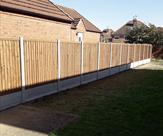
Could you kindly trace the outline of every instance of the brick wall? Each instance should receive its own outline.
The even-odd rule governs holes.
[[[84,37],[84,42],[89,42],[87,43],[95,42],[99,42],[100,38],[100,34],[98,33],[90,32],[86,31],[84,25],[82,21],[80,21],[78,25],[76,30],[72,30],[71,33],[72,37],[71,35],[71,40],[74,41],[76,41],[77,43],[78,39],[76,35],[78,32],[82,32],[84,35],[83,39]]]
[[[53,41],[59,39],[62,41],[71,42],[78,42],[78,39],[76,33],[79,32],[83,32],[84,34],[84,42],[99,42],[100,36],[101,35],[97,33],[89,32],[85,31],[85,28],[83,23],[81,20],[78,26],[77,30],[75,30],[71,29],[71,24],[66,23],[62,23],[49,20],[32,17],[28,16],[11,13],[5,12],[0,11],[0,38],[9,38],[16,39],[23,35],[24,39],[45,40],[43,41],[50,40],[50,41],[53,40]]]
[[[53,21],[27,16],[10,13],[0,11],[0,38],[19,38],[19,36],[23,36],[26,39],[45,40],[53,40],[60,39],[63,41],[69,41],[70,39],[70,29],[71,25],[69,24],[64,23],[60,23]]]

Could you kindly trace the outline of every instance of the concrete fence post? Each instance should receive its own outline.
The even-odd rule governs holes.
[[[60,40],[57,40],[57,55],[58,69],[58,91],[60,91],[60,86],[61,72],[61,46],[60,48],[61,44]]]
[[[23,37],[20,37],[19,40],[20,54],[20,60],[21,74],[21,81],[22,87],[21,100],[23,103],[24,99],[23,101],[24,98],[23,97],[25,89],[25,68],[24,55],[24,42]]]
[[[129,64],[130,62],[130,58],[129,60],[130,56],[130,53],[129,55],[130,51],[130,47],[128,43],[127,45],[127,62],[126,69],[129,69],[128,65],[131,65]]]
[[[80,84],[82,84],[83,77],[84,69],[84,44],[82,40],[80,44],[81,48],[80,46],[81,51],[80,49],[81,57],[80,61],[81,65],[80,63],[80,70],[81,68],[80,73]]]
[[[99,74],[100,66],[100,62],[101,50],[101,43],[99,41],[98,46],[98,53],[97,57],[98,55],[97,62],[97,79],[99,79]]]

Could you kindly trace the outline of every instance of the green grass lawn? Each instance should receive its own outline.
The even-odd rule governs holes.
[[[52,110],[75,114],[79,116],[79,121],[75,123],[71,124],[67,127],[63,129],[55,131],[50,135],[55,136],[55,135],[60,136],[163,136],[163,61],[152,62],[152,66],[151,66],[146,69],[141,69],[131,70],[112,77],[101,80],[78,88],[72,89],[69,91],[61,93],[57,95],[51,96],[33,104],[38,107],[46,107]]]

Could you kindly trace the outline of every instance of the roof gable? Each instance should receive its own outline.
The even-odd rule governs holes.
[[[86,30],[87,31],[99,33],[101,33],[101,30],[98,28],[84,17],[75,10],[70,8],[65,7],[58,5],[58,7],[59,7],[64,11],[70,16],[74,19],[74,23],[72,24],[72,28],[74,28],[75,29],[80,20],[82,20]]]
[[[119,37],[123,36],[122,37],[131,30],[132,30],[133,27],[146,26],[144,23],[138,20],[134,19],[135,20],[132,20],[128,22],[119,29],[118,30],[114,32],[114,36],[121,36]]]
[[[82,32],[84,29],[86,31],[84,23],[82,19],[81,18],[76,26],[77,30],[78,28],[78,31]]]
[[[32,16],[41,17],[58,21],[68,22],[72,22],[72,19],[69,17],[53,3],[48,0],[0,0],[0,10],[14,12],[14,13],[18,13]]]

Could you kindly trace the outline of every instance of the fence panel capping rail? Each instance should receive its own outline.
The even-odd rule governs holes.
[[[55,41],[42,41],[24,40],[22,36],[17,41],[6,39],[0,39],[0,76],[1,80],[0,85],[0,111],[13,106],[48,95],[56,93],[91,82],[100,79],[116,74],[120,72],[125,71],[150,62],[152,55],[152,46],[147,44],[135,44],[113,43],[86,43],[82,42],[78,43],[66,43],[59,40]],[[11,71],[9,75],[9,70],[17,71],[17,73],[20,73],[20,79],[18,74],[17,76],[17,82],[12,82],[13,86],[20,89],[11,88],[10,78],[14,79],[15,73]]]

